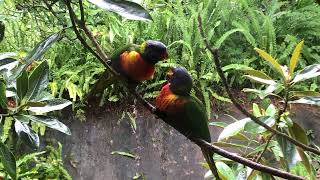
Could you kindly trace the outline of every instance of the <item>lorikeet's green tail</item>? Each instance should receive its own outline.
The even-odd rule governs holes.
[[[214,161],[213,156],[214,152],[213,154],[212,152],[207,150],[208,149],[201,148],[203,155],[205,158],[210,168],[210,171],[211,169],[213,175],[215,176],[216,180],[220,180],[217,168]]]

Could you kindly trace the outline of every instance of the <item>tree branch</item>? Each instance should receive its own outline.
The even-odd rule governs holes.
[[[227,158],[245,165],[253,169],[267,173],[276,176],[288,179],[297,180],[303,180],[304,178],[283,171],[254,162],[233,154],[229,152],[200,139],[196,139],[191,137],[186,137],[189,139],[200,147],[208,150]],[[105,60],[108,60],[108,58],[103,51],[100,45],[99,45],[90,31],[84,24],[78,24],[80,28],[84,30],[85,33],[92,42],[97,52],[94,51],[85,41],[80,34],[76,26],[79,21],[78,21],[72,8],[69,0],[65,0],[66,4],[68,8],[71,20],[73,24],[73,28],[78,38],[84,47],[89,49],[89,51],[99,59],[101,63],[105,65],[112,74],[119,76],[117,72],[112,69],[106,62]],[[143,98],[139,93],[132,89],[128,88],[129,92],[133,94],[142,105],[152,113],[163,120],[166,124],[167,123],[163,115],[164,114],[159,113],[154,106]],[[125,81],[121,77],[120,80],[123,84],[127,85]]]
[[[225,76],[222,70],[219,58],[219,54],[218,49],[214,48],[211,47],[209,42],[205,36],[204,31],[202,25],[202,20],[199,14],[198,18],[199,26],[200,33],[205,43],[206,47],[210,52],[213,56],[214,63],[216,67],[216,69],[219,75],[227,93],[232,102],[237,109],[256,123],[273,133],[274,133],[285,138],[292,143],[307,151],[313,152],[314,153],[320,155],[320,151],[316,149],[306,145],[294,139],[289,136],[270,127],[266,124],[261,121],[256,117],[252,114],[247,111],[236,99],[231,92]]]

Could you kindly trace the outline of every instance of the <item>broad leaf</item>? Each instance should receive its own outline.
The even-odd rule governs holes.
[[[41,123],[51,128],[59,131],[68,135],[71,135],[71,132],[69,128],[58,120],[56,118],[42,115],[24,115],[22,116],[27,116],[30,120],[36,122]]]
[[[292,96],[297,97],[312,96],[319,96],[320,98],[320,94],[319,92],[311,91],[291,91],[290,94],[291,92]]]
[[[283,89],[283,85],[278,83],[274,84],[272,84],[267,87],[266,89],[262,90],[246,88],[245,88],[241,91],[248,92],[257,93],[260,98],[263,99],[268,96],[270,95],[277,96],[276,94],[282,91]]]
[[[152,18],[148,12],[140,5],[136,3],[129,1],[124,0],[120,1],[116,0],[87,0],[90,2],[105,10],[113,12],[118,14],[128,19],[135,20],[148,21],[152,21]]]
[[[38,44],[37,45],[24,59],[25,62],[26,60],[26,65],[32,64],[31,63],[35,60],[39,60],[44,53],[53,45],[53,43],[60,39],[60,33],[56,33],[51,35],[50,36]]]
[[[306,67],[296,75],[292,82],[295,83],[306,80],[312,78],[316,77],[320,75],[320,64],[314,64]]]
[[[134,158],[132,159],[136,158],[136,156],[130,153],[121,151],[112,151],[111,154],[113,155],[117,154],[116,155],[126,156],[124,157]]]
[[[290,76],[292,76],[294,72],[294,70],[298,61],[300,54],[301,50],[303,46],[304,41],[302,40],[296,47],[293,52],[292,56],[290,60],[289,67],[289,72]]]
[[[312,172],[312,166],[309,159],[307,155],[302,149],[298,147],[297,150],[299,154],[303,165],[304,165],[310,176],[314,176],[314,174]],[[316,178],[311,178],[314,179]]]
[[[6,64],[10,63],[12,62],[12,58],[16,56],[16,53],[12,52],[6,52],[8,53],[4,53],[0,54],[0,66]]]
[[[272,85],[277,84],[274,80],[270,79],[264,79],[259,77],[248,75],[243,75],[248,78],[249,78],[249,79],[254,81],[260,83],[268,85]]]
[[[218,171],[219,177],[223,180],[236,180],[236,178],[231,168],[226,164],[222,162],[217,162],[215,163]]]
[[[244,129],[246,123],[250,121],[250,118],[246,118],[241,120],[240,120],[228,125],[229,126],[225,127],[221,133],[218,138],[218,141],[228,140],[228,139],[241,133]]]
[[[254,121],[251,120],[247,122],[244,127],[244,130],[251,133],[255,134],[259,134],[268,131],[263,127],[261,126],[254,122]],[[266,116],[262,117],[259,117],[259,120],[264,123],[268,125],[270,127],[271,127],[275,124],[275,120],[274,117]]]
[[[6,91],[6,87],[5,83],[3,79],[0,79],[0,108],[5,109],[7,109],[7,102]]]
[[[28,75],[26,71],[25,71],[17,78],[16,82],[17,94],[21,101],[23,99],[28,90],[29,85],[28,82]]]
[[[283,155],[284,155],[285,158],[280,158],[286,162],[287,168],[288,170],[295,166],[298,161],[301,161],[301,159],[294,145],[285,138],[281,136],[276,136],[277,142],[278,142]]]
[[[263,50],[259,49],[260,48],[255,48],[255,49],[259,54],[262,58],[269,62],[275,70],[279,73],[280,73],[284,80],[285,78],[285,76],[280,64],[269,54]]]
[[[248,148],[248,146],[239,144],[224,142],[214,142],[213,144],[220,147],[224,147],[235,148]]]
[[[3,166],[5,171],[11,176],[11,178],[15,180],[17,175],[16,174],[16,162],[15,158],[13,154],[5,144],[0,141],[0,156],[1,162]]]
[[[255,70],[251,69],[253,70],[243,70],[245,73],[251,76],[257,77],[262,79],[269,80],[273,80],[272,78],[263,72],[261,71]]]
[[[40,143],[39,136],[26,124],[22,122],[20,122],[19,118],[18,120],[19,116],[14,117],[16,120],[14,126],[15,126],[15,130],[19,136],[25,143],[25,144],[34,149],[38,148]]]
[[[289,132],[292,137],[302,143],[306,145],[308,145],[308,138],[305,131],[300,125],[295,122],[293,122],[293,127],[289,128]]]
[[[263,116],[262,115],[260,109],[258,105],[259,104],[253,103],[253,109],[252,107],[253,115],[257,117]]]
[[[225,128],[228,124],[224,122],[218,122],[214,121],[216,122],[210,122],[209,125],[216,126],[216,127]]]
[[[72,104],[72,102],[68,101],[69,100],[59,98],[55,98],[55,99],[46,100],[42,101],[39,102],[41,103],[45,103],[45,106],[40,107],[36,107],[34,106],[27,109],[33,112],[41,113],[45,113],[57,110],[60,110]]]
[[[26,95],[25,94],[27,100],[32,100],[37,97],[38,93],[39,94],[47,87],[48,83],[48,76],[49,68],[47,62],[48,61],[43,61],[32,73],[29,78],[29,87],[27,92]]]
[[[308,97],[304,97],[294,101],[289,101],[289,103],[293,103],[304,104],[315,105],[320,106],[320,97],[316,97],[306,96]]]

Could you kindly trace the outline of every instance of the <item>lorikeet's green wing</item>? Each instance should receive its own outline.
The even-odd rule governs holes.
[[[205,109],[200,101],[194,97],[190,97],[189,101],[185,104],[186,119],[190,127],[191,133],[190,135],[194,137],[202,139],[210,143],[211,141],[210,132],[208,128],[208,120],[207,115],[205,111]],[[218,174],[218,170],[216,166],[214,161],[213,156],[214,153],[204,148],[201,148],[203,154],[212,172],[217,179],[220,180],[220,178]]]
[[[210,143],[211,141],[210,133],[208,127],[208,118],[206,114],[205,110],[201,103],[196,99],[193,97],[189,97],[187,102],[184,105],[185,111],[185,118],[183,123],[188,126],[187,128],[189,129],[190,133],[191,136],[205,140]]]
[[[93,85],[93,87],[87,97],[86,100],[90,102],[98,100],[100,100],[104,90],[109,86],[114,83],[115,79],[110,74],[108,70],[106,69],[104,73],[100,76],[98,81]],[[119,65],[120,59],[119,59],[121,54],[126,51],[131,50],[139,50],[139,45],[133,44],[129,44],[125,46],[124,46],[121,48],[120,48],[113,53],[111,57],[111,61],[108,62],[109,65],[113,66],[113,68],[117,71],[120,69]]]

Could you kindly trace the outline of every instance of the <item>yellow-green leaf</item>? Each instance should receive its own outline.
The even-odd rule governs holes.
[[[289,68],[289,72],[290,76],[292,76],[294,72],[294,70],[298,61],[300,54],[301,50],[303,46],[304,41],[302,40],[296,47],[293,52],[292,56],[290,60]]]
[[[250,69],[252,70],[242,70],[247,74],[253,76],[258,77],[263,79],[272,80],[272,78],[263,72],[261,71]]]
[[[269,54],[263,50],[262,50],[258,48],[254,48],[262,58],[269,62],[276,71],[282,75],[283,79],[285,79],[285,76],[282,69],[280,64]]]
[[[311,91],[293,91],[291,92],[293,96],[298,97],[313,96],[320,96],[320,93],[319,92]]]

